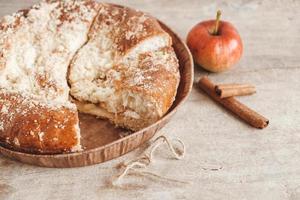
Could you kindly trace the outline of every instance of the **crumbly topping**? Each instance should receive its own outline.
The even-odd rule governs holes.
[[[140,115],[137,113],[133,111],[128,110],[124,112],[124,114],[127,118],[128,117],[135,119],[140,119]]]
[[[46,103],[51,102],[51,104],[66,102],[69,104],[68,99],[69,88],[67,84],[66,77],[69,64],[73,56],[80,47],[86,42],[89,29],[92,22],[97,13],[97,4],[93,1],[80,1],[69,0],[65,1],[46,1],[34,6],[24,14],[24,11],[4,17],[1,24],[0,37],[0,88],[10,91],[22,92],[22,94],[31,95],[44,99]]]
[[[2,108],[0,112],[3,114],[8,114],[8,109],[6,105],[2,105]]]
[[[35,135],[33,131],[31,129],[30,132],[29,132],[31,136],[33,136],[34,138]]]
[[[16,146],[20,146],[20,144],[18,138],[15,137],[13,141]]]
[[[94,1],[81,1],[68,0],[64,1],[44,1],[28,10],[20,11],[14,14],[3,17],[0,21],[0,127],[0,131],[6,132],[4,128],[10,129],[21,115],[24,117],[34,115],[42,117],[43,113],[39,113],[41,109],[62,111],[66,108],[74,111],[74,115],[76,115],[76,106],[69,101],[69,89],[66,78],[69,65],[72,58],[78,49],[86,42],[89,29],[94,19],[97,14],[98,6]],[[39,129],[39,120],[34,120],[36,130],[29,130],[28,136],[34,137],[37,135],[41,143],[44,139],[45,132]],[[65,117],[63,122],[55,121],[49,119],[46,123],[54,123],[58,129],[64,129],[69,118]],[[12,142],[17,146],[21,145],[17,137]]]
[[[0,20],[0,130],[5,132],[4,127],[12,127],[15,120],[20,116],[35,115],[39,117],[31,123],[37,128],[28,131],[26,135],[38,138],[42,144],[47,133],[40,129],[39,125],[42,114],[38,112],[42,109],[58,111],[65,116],[64,109],[72,110],[76,116],[76,106],[70,101],[69,92],[78,100],[93,102],[113,113],[122,113],[126,117],[137,119],[141,118],[141,112],[147,112],[147,109],[153,108],[158,103],[146,97],[168,89],[168,85],[155,74],[164,71],[174,75],[172,78],[178,80],[178,62],[171,46],[169,35],[163,31],[156,20],[142,12],[103,3],[97,3],[92,0],[79,1],[75,0],[45,0],[29,9],[21,11],[4,17]],[[52,123],[54,129],[65,129],[68,119],[67,117],[60,121],[46,120],[47,123]],[[18,138],[7,138],[15,145],[20,146]],[[75,124],[76,133],[79,141],[79,126]],[[66,79],[67,75],[70,82],[71,92]],[[135,95],[140,91],[147,91],[142,95]],[[76,145],[73,149],[80,149],[80,145]],[[52,141],[58,141],[58,137],[54,137]]]
[[[38,134],[40,142],[41,141],[45,140],[43,138],[45,134],[44,132],[39,132]]]
[[[151,73],[163,69],[173,74],[178,74],[178,62],[171,45],[169,36],[161,29],[156,20],[141,12],[129,9],[112,6],[109,4],[101,4],[99,13],[91,29],[90,35],[90,39],[86,45],[80,49],[74,58],[70,67],[70,77],[71,93],[77,100],[91,102],[97,104],[105,108],[108,112],[117,113],[123,112],[128,106],[135,111],[139,106],[138,110],[146,111],[145,107],[152,108],[155,103],[147,102],[157,90],[162,91],[169,88],[167,85],[163,86],[165,80],[158,78],[154,78]],[[134,94],[138,91],[144,91],[146,95],[142,98]],[[175,75],[173,79],[179,79]],[[161,83],[161,86],[156,83]]]

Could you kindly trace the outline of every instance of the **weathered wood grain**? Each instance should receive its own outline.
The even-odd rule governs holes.
[[[141,151],[133,152],[119,159],[99,165],[84,168],[72,169],[51,169],[34,167],[5,159],[0,156],[0,184],[9,186],[14,190],[6,190],[5,199],[11,200],[16,199],[128,199],[237,199],[254,199],[295,200],[300,199],[300,61],[300,0],[222,0],[218,1],[202,0],[143,0],[132,0],[128,1],[114,0],[109,2],[124,4],[149,12],[160,19],[172,28],[183,38],[194,24],[202,20],[214,17],[216,9],[222,9],[224,19],[232,22],[238,29],[244,42],[245,50],[242,60],[233,70],[222,74],[209,74],[210,79],[217,83],[245,82],[254,84],[258,92],[253,96],[238,98],[252,108],[258,111],[270,119],[270,124],[265,130],[257,130],[242,123],[211,100],[198,90],[194,88],[189,99],[166,127],[162,131],[173,137],[180,137],[187,146],[187,157],[181,161],[171,160],[162,147],[156,153],[156,162],[151,166],[150,170],[163,176],[191,182],[187,185],[178,185],[150,177],[130,176],[125,179],[126,188],[112,188],[107,183],[113,174],[117,173],[115,166],[123,160],[132,158]],[[6,14],[31,4],[32,0],[0,0],[0,15]],[[209,73],[197,68],[195,77]]]

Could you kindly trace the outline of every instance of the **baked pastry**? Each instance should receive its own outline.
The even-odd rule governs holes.
[[[158,120],[169,108],[172,104],[175,97],[179,78],[178,69],[178,62],[175,54],[171,46],[171,38],[160,26],[157,21],[141,12],[126,8],[125,9],[107,4],[102,4],[94,23],[90,30],[88,42],[77,52],[70,66],[69,81],[71,89],[70,93],[76,100],[79,111],[110,119],[116,125],[136,130],[143,128]]]
[[[44,1],[30,9],[6,16],[0,21],[0,142],[18,150],[35,153],[55,153],[81,151],[80,140],[80,132],[78,124],[78,111],[87,113],[111,120],[114,124],[133,130],[139,130],[155,122],[165,114],[174,101],[179,81],[178,63],[175,53],[171,46],[171,38],[160,26],[155,19],[141,12],[111,4],[97,3],[92,0],[81,1],[71,0],[62,1],[56,0]]]
[[[76,52],[87,40],[87,35],[93,20],[97,13],[99,5],[92,1],[79,2],[75,1],[47,1],[35,6],[28,10],[21,11],[15,14],[2,18],[0,25],[0,85],[1,89],[0,96],[0,141],[12,146],[17,149],[33,152],[51,153],[80,150],[80,134],[78,124],[78,119],[76,106],[69,101],[69,89],[66,78],[68,67],[71,60]]]

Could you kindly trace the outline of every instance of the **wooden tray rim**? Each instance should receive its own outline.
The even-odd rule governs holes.
[[[153,124],[140,130],[122,138],[116,140],[110,143],[93,149],[85,150],[79,152],[75,152],[56,154],[34,154],[17,151],[7,148],[0,144],[0,152],[2,155],[1,151],[9,152],[10,154],[14,154],[20,156],[28,157],[49,158],[53,157],[58,158],[62,158],[68,156],[78,156],[95,152],[108,148],[116,144],[134,137],[145,132],[145,131],[154,127],[158,127],[162,122],[167,120],[173,115],[174,115],[177,110],[187,99],[192,89],[193,84],[194,72],[194,67],[193,58],[189,49],[184,41],[168,26],[158,19],[157,19],[160,24],[162,25],[163,29],[166,29],[173,34],[176,38],[182,45],[185,49],[187,54],[188,54],[188,59],[192,61],[190,65],[191,69],[189,69],[190,73],[190,78],[186,80],[189,85],[187,94],[181,99],[175,107],[171,108],[171,110],[164,116],[159,120]]]

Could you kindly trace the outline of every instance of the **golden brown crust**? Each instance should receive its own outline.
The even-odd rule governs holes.
[[[147,53],[140,55],[138,67],[143,70],[142,71],[141,77],[145,77],[141,84],[129,84],[134,77],[128,77],[123,83],[125,89],[133,91],[137,93],[141,93],[145,96],[150,96],[155,99],[156,102],[162,102],[162,113],[166,113],[171,106],[174,100],[177,91],[177,87],[179,83],[179,76],[178,61],[172,47],[165,47],[157,52]],[[158,55],[152,55],[157,53],[164,54],[160,56],[168,56],[165,60],[161,57],[157,59]],[[169,65],[171,67],[165,67]],[[150,76],[152,78],[146,78]]]
[[[85,5],[86,9],[93,10],[98,10],[99,8],[99,4],[93,0],[85,0],[80,4],[75,4],[77,3],[69,4],[66,8],[66,3],[60,0],[56,0],[51,2],[57,2],[58,4],[57,9],[61,10],[61,14],[59,18],[60,24],[57,26],[59,26],[65,23],[66,22],[72,22],[77,16],[74,15],[74,13],[80,13],[81,11],[81,7]],[[85,22],[90,23],[84,16],[80,16],[81,20]],[[76,2],[75,0],[74,2]]]
[[[50,19],[49,23],[40,19],[39,13],[29,10],[20,11],[0,23],[0,31],[5,37],[0,38],[0,45],[4,50],[0,52],[0,75],[3,75],[5,84],[0,84],[0,142],[15,149],[27,152],[47,154],[67,152],[78,150],[79,146],[78,114],[74,104],[70,103],[68,99],[69,90],[65,78],[66,74],[62,67],[69,65],[76,52],[82,49],[85,40],[95,41],[97,48],[102,49],[101,43],[109,42],[113,44],[107,48],[112,54],[114,62],[111,69],[104,72],[105,76],[112,72],[112,81],[117,93],[128,92],[129,95],[135,95],[142,100],[138,106],[140,112],[133,109],[132,107],[119,104],[117,108],[110,105],[110,110],[105,118],[120,126],[136,130],[143,128],[153,123],[165,114],[174,101],[179,80],[178,63],[175,53],[171,46],[170,36],[162,29],[156,19],[138,11],[109,4],[96,3],[94,0],[74,1],[45,0],[44,10],[44,17]],[[20,61],[21,65],[10,60],[10,64],[6,63],[10,53],[15,51],[11,48],[22,49],[15,56],[23,55],[23,49],[33,48],[33,52],[29,52],[29,58],[34,57],[36,53],[42,52],[38,59],[29,64],[27,59]],[[36,24],[32,36],[28,31],[23,31],[22,23],[28,25],[26,30],[35,20],[44,25],[45,33],[38,32],[40,26]],[[95,102],[106,112],[106,102]],[[19,77],[24,77],[25,84],[17,84]],[[98,35],[108,37],[101,40],[97,40]],[[6,81],[6,73],[14,78]],[[20,75],[13,72],[14,68],[21,71]],[[42,4],[30,8],[38,10]],[[30,71],[29,65],[34,69],[40,67],[35,71]],[[122,76],[120,80],[115,80],[118,75]],[[153,110],[154,114],[149,114],[149,110]],[[116,68],[125,66],[124,70]],[[18,35],[13,33],[19,29]],[[23,43],[18,44],[19,38]],[[84,58],[82,63],[87,64]],[[94,57],[100,58],[102,54]],[[100,81],[105,82],[106,77]],[[48,35],[52,37],[48,41]],[[44,48],[44,44],[49,45]],[[116,112],[111,112],[112,108]],[[28,17],[28,21],[24,20]],[[151,41],[155,41],[153,45]]]
[[[169,38],[169,45],[171,45],[171,39],[165,31],[161,27],[156,19],[148,15],[143,12],[132,9],[111,4],[106,4],[102,3],[100,7],[99,13],[95,20],[95,22],[89,34],[91,40],[99,34],[99,29],[108,29],[108,35],[113,39],[115,46],[116,53],[120,56],[127,54],[131,49],[144,40],[154,36],[162,35]]]
[[[136,131],[151,125],[165,114],[171,106],[175,99],[180,76],[179,77],[178,61],[172,47],[165,47],[157,50],[139,54],[137,60],[131,65],[120,64],[115,66],[106,73],[106,81],[97,87],[100,88],[112,88],[113,94],[111,98],[109,97],[105,98],[97,103],[89,101],[89,97],[83,96],[84,100],[76,101],[77,108],[82,112],[95,115],[110,120],[115,124],[122,127]],[[76,90],[83,90],[83,94],[87,90],[86,83],[89,83],[88,79],[84,79],[83,83],[79,81],[80,88],[76,88]],[[112,75],[118,73],[120,78],[116,78]],[[110,110],[112,102],[114,110]],[[101,96],[101,94],[96,94],[97,96]],[[113,86],[109,85],[113,82]],[[94,90],[98,90],[96,86]],[[124,95],[126,96],[124,101]]]
[[[175,99],[179,78],[178,61],[171,45],[170,37],[161,27],[156,19],[141,12],[128,8],[107,4],[101,4],[98,15],[95,20],[91,28],[89,35],[89,40],[84,47],[80,49],[70,65],[70,71],[69,81],[71,88],[70,94],[77,100],[85,102],[87,106],[80,106],[79,111],[92,114],[109,119],[115,124],[133,130],[138,130],[151,124],[163,116],[171,106]],[[92,103],[98,106],[93,108]],[[96,108],[100,112],[95,112]]]
[[[122,73],[122,79],[114,81],[118,92],[119,91],[127,90],[138,94],[142,94],[144,98],[149,98],[153,99],[153,101],[161,103],[161,113],[165,114],[171,106],[174,100],[177,91],[177,87],[179,83],[179,76],[178,61],[176,56],[172,47],[165,47],[153,52],[147,52],[139,55],[138,62],[138,68],[131,68],[119,69]],[[122,67],[121,65],[116,67]]]
[[[80,150],[80,143],[78,123],[78,116],[76,107],[69,102],[68,97],[69,90],[65,76],[70,61],[77,50],[86,40],[88,31],[97,13],[99,4],[92,0],[84,1],[44,1],[30,8],[2,18],[0,22],[0,86],[1,90],[0,99],[0,142],[5,143],[14,149],[28,152],[41,153],[59,153]]]
[[[76,125],[78,121],[77,111],[63,106],[60,106],[55,109],[52,107],[38,101],[24,97],[19,94],[10,94],[6,92],[5,94],[0,93],[0,142],[5,143],[16,149],[22,150],[28,152],[51,153],[58,153],[71,151],[73,147],[77,145],[79,139],[76,134]]]

